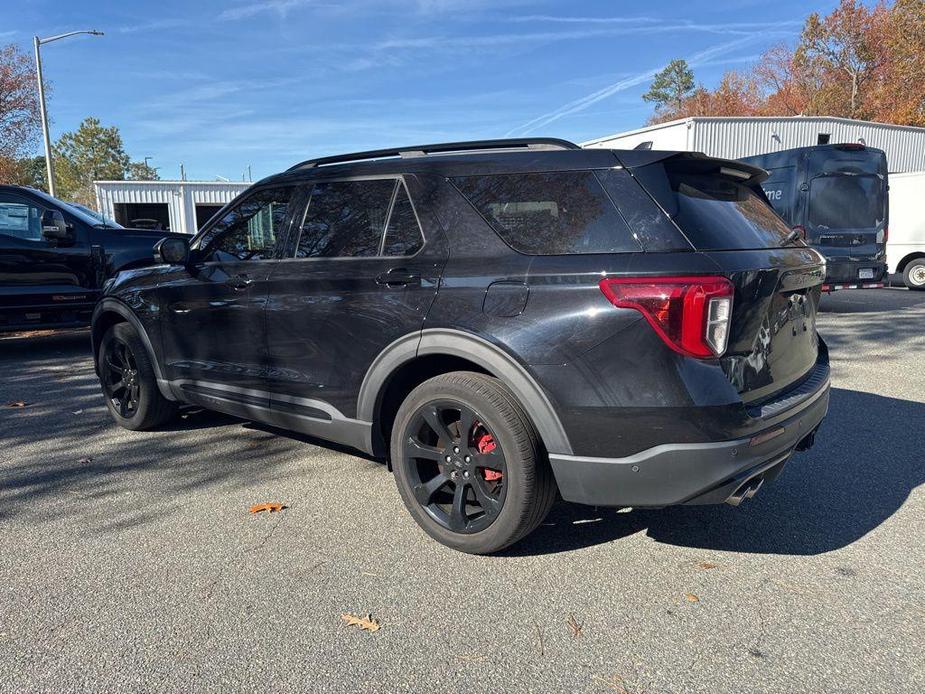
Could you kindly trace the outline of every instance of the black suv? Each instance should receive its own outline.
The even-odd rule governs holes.
[[[92,334],[97,368],[112,416],[127,429],[149,429],[165,422],[185,402],[304,433],[389,459],[402,499],[423,530],[446,545],[471,553],[495,552],[525,536],[541,522],[559,492],[565,500],[593,505],[658,507],[675,504],[739,503],[779,473],[794,451],[809,447],[829,405],[828,354],[814,323],[826,265],[820,255],[803,244],[770,207],[761,189],[764,170],[689,152],[583,150],[563,140],[531,139],[420,146],[311,160],[261,181],[220,212],[191,242],[166,238],[154,250],[162,265],[119,275],[95,311]]]

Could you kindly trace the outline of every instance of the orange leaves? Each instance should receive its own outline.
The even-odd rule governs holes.
[[[342,613],[341,618],[347,626],[356,626],[363,630],[370,632],[377,632],[381,627],[380,622],[368,614],[364,617],[353,613]]]
[[[280,503],[259,503],[261,504],[256,504],[250,507],[249,512],[252,514],[256,514],[265,511],[272,513],[279,512],[289,507]]]
[[[685,597],[687,601],[692,603],[696,603],[700,601],[700,598],[696,595],[691,593],[687,593],[686,592]]]

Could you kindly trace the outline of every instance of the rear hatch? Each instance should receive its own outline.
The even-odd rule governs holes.
[[[835,148],[810,153],[807,168],[805,224],[807,241],[826,256],[835,259],[874,259],[884,248],[887,219],[887,190],[885,157],[881,151],[869,148],[840,146]]]
[[[809,377],[818,362],[819,344],[816,328],[816,313],[826,266],[821,256],[792,235],[789,227],[772,209],[759,185],[766,172],[739,162],[712,159],[693,152],[662,156],[653,151],[650,162],[636,155],[628,168],[671,219],[695,249],[711,259],[721,273],[733,282],[735,290],[728,348],[720,360],[724,370],[745,402],[753,403],[773,397]]]

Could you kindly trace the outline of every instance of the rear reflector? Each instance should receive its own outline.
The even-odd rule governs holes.
[[[614,306],[637,310],[642,314],[666,345],[680,354],[700,358],[720,357],[726,349],[731,319],[734,288],[727,278],[718,276],[609,278],[599,281],[600,290]]]

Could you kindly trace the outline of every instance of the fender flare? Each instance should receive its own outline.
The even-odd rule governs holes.
[[[176,400],[163,373],[152,343],[146,330],[139,319],[129,307],[120,301],[112,297],[106,297],[99,302],[94,310],[91,322],[91,331],[92,349],[94,361],[94,370],[98,369],[97,357],[99,346],[95,328],[95,324],[100,315],[106,312],[113,312],[118,314],[126,320],[137,332],[147,352],[155,373],[158,388],[163,396],[170,400]]]
[[[512,391],[531,418],[549,453],[571,455],[572,449],[561,423],[546,393],[524,367],[502,348],[474,334],[452,329],[428,329],[399,338],[385,348],[367,370],[358,396],[357,419],[370,422],[375,420],[379,397],[392,374],[403,364],[419,356],[442,355],[461,357],[478,364],[500,380]]]

